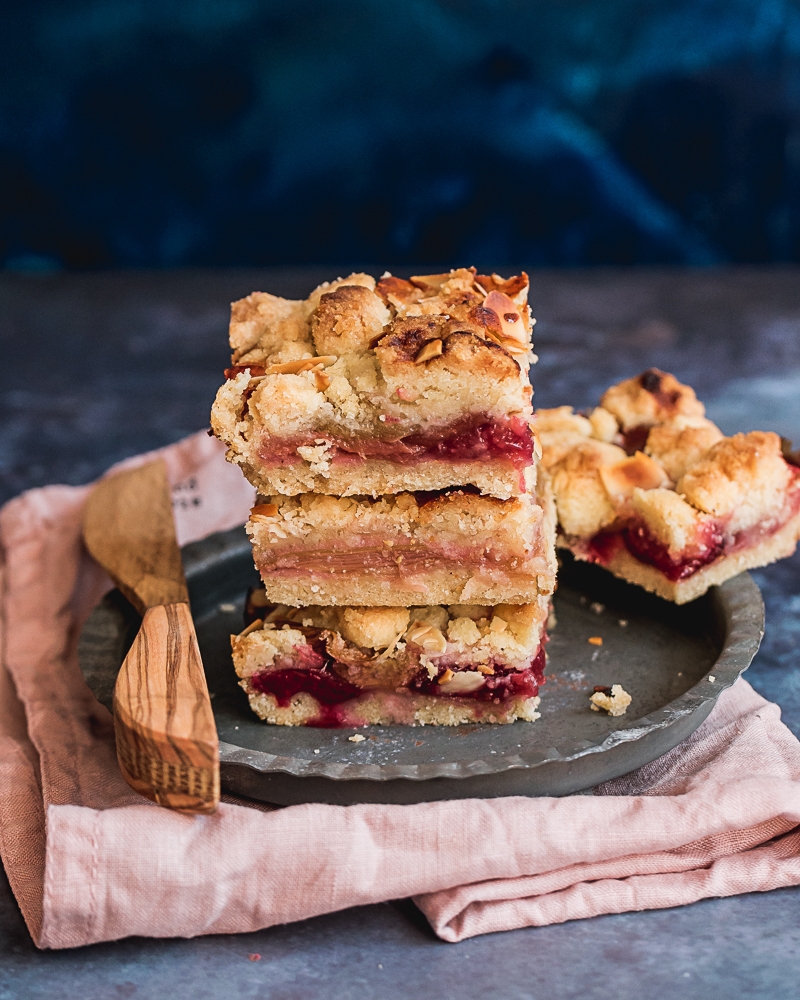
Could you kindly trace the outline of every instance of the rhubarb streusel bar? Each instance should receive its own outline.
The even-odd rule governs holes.
[[[692,389],[668,374],[652,369],[607,390],[599,406],[585,418],[566,406],[538,412],[536,422],[543,449],[543,463],[551,474],[559,521],[559,545],[569,548],[577,558],[599,563],[617,575],[680,605],[743,571],[793,554],[800,536],[800,471],[797,458],[775,433],[756,431],[727,437],[710,421]]]
[[[291,301],[258,291],[233,304],[230,331],[232,365],[212,407],[212,430],[228,447],[228,454],[263,495],[316,492],[340,496],[386,494],[472,484],[485,494],[503,498],[519,495],[534,486],[531,387],[526,371],[532,356],[527,274],[505,280],[461,268],[445,274],[400,279],[387,274],[377,282],[367,274],[356,274],[319,287],[305,300]]]
[[[293,608],[270,605],[263,591],[255,591],[248,599],[249,617],[259,615],[242,634],[231,637],[235,669],[254,712],[270,724],[345,727],[373,724],[450,725],[473,722],[503,723],[538,718],[538,689],[544,678],[544,634],[549,598],[543,597],[531,604],[486,606],[471,605],[400,607],[321,607]]]
[[[458,489],[433,493],[400,493],[375,499],[307,494],[291,498],[275,496],[253,508],[247,530],[253,544],[254,559],[271,601],[296,606],[312,604],[365,606],[470,603],[474,602],[526,604],[555,589],[555,507],[546,474],[542,473],[537,493],[504,500]]]

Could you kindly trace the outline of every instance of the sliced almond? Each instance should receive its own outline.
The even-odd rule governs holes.
[[[238,634],[238,638],[242,638],[257,630],[261,628],[264,623],[261,618],[255,620],[246,627],[243,631]]]
[[[446,680],[442,677],[439,682],[442,691],[447,694],[452,695],[462,695],[469,694],[479,689],[484,686],[485,682],[483,674],[479,671],[475,670],[461,670],[453,674]]]
[[[452,275],[449,273],[411,276],[408,280],[414,285],[423,289],[431,289],[438,290]]]
[[[444,635],[439,629],[434,626],[418,622],[413,625],[406,635],[407,641],[414,643],[429,653],[442,653],[446,652],[447,646],[447,641]]]
[[[527,341],[523,343],[506,336],[502,336],[496,332],[488,328],[484,328],[483,333],[486,339],[497,345],[502,347],[513,355],[523,355],[527,354],[530,346]]]
[[[415,357],[415,364],[421,364],[435,357],[442,355],[443,351],[443,344],[441,339],[434,339],[424,344]]]
[[[265,504],[258,504],[251,508],[251,516],[258,516],[271,517],[277,515],[278,511],[278,506],[274,503],[269,503]]]
[[[491,291],[484,302],[483,307],[494,312],[499,321],[503,336],[527,346],[528,336],[521,311],[509,296],[499,291]]]
[[[447,667],[438,680],[438,684],[445,684],[452,680],[455,675],[453,671]]]
[[[407,641],[410,642],[421,645],[421,640],[429,631],[431,627],[424,623],[414,622],[407,632],[406,637]]]
[[[327,389],[331,383],[331,378],[323,372],[315,369],[314,374],[315,387],[321,392]]]
[[[327,366],[333,363],[337,360],[336,356],[319,356],[314,357],[269,365],[264,374],[297,374],[314,369],[314,368]]]
[[[518,341],[508,338],[502,338],[499,342],[500,346],[501,346],[512,355],[524,355],[528,353],[528,347],[527,343],[519,343]]]
[[[267,623],[273,622],[277,619],[286,617],[288,612],[296,610],[285,605],[280,604],[275,606],[271,612],[265,617],[264,621]]]
[[[476,274],[475,284],[480,283],[481,287],[485,288],[490,291],[500,291],[512,298],[513,301],[523,304],[526,300],[529,283],[528,275],[524,271],[520,275],[505,279],[495,273],[488,275]]]

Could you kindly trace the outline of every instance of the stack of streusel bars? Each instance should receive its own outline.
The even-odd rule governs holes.
[[[247,602],[251,624],[232,640],[234,665],[254,712],[268,722],[287,725],[446,724],[535,720],[545,661],[544,632],[555,581],[555,511],[545,471],[537,468],[528,364],[533,361],[527,275],[507,279],[462,269],[405,279],[357,274],[321,286],[300,302],[256,292],[233,305],[230,332],[233,362],[212,409],[212,429],[259,493],[247,527],[263,586]]]

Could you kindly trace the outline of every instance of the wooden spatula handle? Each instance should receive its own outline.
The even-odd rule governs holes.
[[[114,692],[114,717],[118,761],[127,781],[139,793],[161,804],[180,811],[211,813],[219,802],[218,739],[189,604],[177,603],[147,608],[138,635],[120,669]]]

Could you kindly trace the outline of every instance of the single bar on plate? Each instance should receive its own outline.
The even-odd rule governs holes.
[[[400,493],[376,499],[305,494],[291,498],[276,496],[254,507],[246,528],[253,544],[255,562],[271,602],[295,606],[322,605],[407,606],[415,604],[500,603],[526,604],[555,590],[555,507],[545,474],[541,475],[536,494],[502,500],[456,489],[433,493]]]
[[[668,374],[653,368],[606,391],[599,406],[585,418],[566,406],[537,412],[536,423],[543,450],[543,463],[551,475],[559,522],[558,544],[571,550],[577,558],[599,563],[618,576],[682,605],[747,569],[762,566],[793,553],[800,535],[800,459],[776,433],[758,431],[726,437],[705,415],[705,410],[692,389]]]
[[[346,727],[372,724],[449,725],[477,722],[499,723],[538,719],[539,687],[543,682],[545,662],[544,641],[549,599],[543,596],[531,604],[486,606],[468,605],[409,607],[291,607],[270,604],[263,590],[257,590],[248,597],[248,617],[257,616],[244,632],[231,638],[234,665],[254,713],[271,724]]]
[[[214,403],[211,423],[214,434],[228,446],[228,454],[262,495],[314,493],[372,496],[471,484],[487,495],[509,498],[534,487],[531,387],[526,366],[533,360],[527,274],[505,280],[496,275],[477,275],[473,269],[459,269],[443,274],[414,277],[407,281],[387,274],[377,281],[363,273],[320,286],[305,300],[291,301],[258,291],[233,304],[230,331],[232,365]]]

